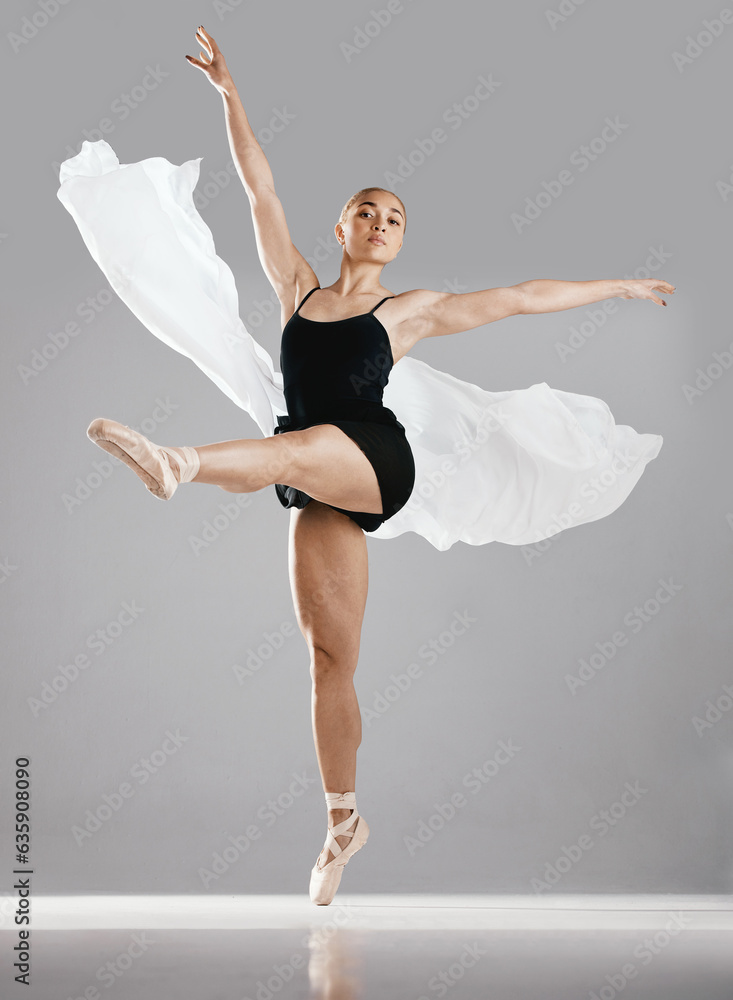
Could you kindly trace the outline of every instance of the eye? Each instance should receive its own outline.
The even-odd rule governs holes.
[[[400,225],[399,220],[393,219],[388,220],[398,226]],[[362,216],[372,214],[367,211],[363,211],[363,212],[359,214]]]

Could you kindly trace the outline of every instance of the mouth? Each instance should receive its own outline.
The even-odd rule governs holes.
[[[379,245],[385,245],[385,241],[382,239],[378,237],[371,237],[373,238],[369,238],[369,241]]]

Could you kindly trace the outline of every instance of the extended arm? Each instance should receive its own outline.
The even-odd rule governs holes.
[[[292,243],[282,205],[275,191],[273,175],[267,159],[253,132],[236,88],[223,56],[214,39],[200,26],[197,32],[197,37],[211,61],[205,62],[186,56],[189,61],[203,71],[222,96],[224,105],[227,131],[232,156],[250,203],[258,253],[264,271],[281,301],[293,297],[297,276],[306,283],[318,284],[311,267]]]
[[[226,125],[231,152],[239,175],[250,201],[268,191],[274,193],[274,178],[268,161],[252,130],[238,92],[230,76],[227,86],[221,91],[224,105]]]
[[[513,286],[499,287],[458,294],[418,289],[403,294],[407,316],[401,324],[402,332],[407,342],[414,343],[422,338],[450,334],[467,330],[514,315],[542,313],[569,309],[614,297],[649,299],[661,305],[667,304],[655,294],[655,289],[668,294],[674,294],[674,286],[661,279],[608,279],[584,281],[570,281],[547,279],[533,279]]]
[[[545,279],[533,279],[514,286],[520,290],[522,297],[521,314],[543,313],[569,309],[614,297],[629,298],[649,298],[660,304],[667,304],[654,293],[655,288],[672,295],[675,287],[662,280],[650,280],[642,281],[622,279],[607,279],[580,281]]]

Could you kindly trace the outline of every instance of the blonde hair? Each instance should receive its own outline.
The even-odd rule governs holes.
[[[359,204],[371,193],[377,191],[388,194],[395,198],[402,207],[404,219],[404,225],[403,232],[406,232],[406,212],[404,204],[400,198],[390,190],[379,187],[369,187],[360,190],[353,195],[347,202],[342,209],[338,220],[341,225],[345,224],[347,220],[349,211],[353,208],[354,205]]]

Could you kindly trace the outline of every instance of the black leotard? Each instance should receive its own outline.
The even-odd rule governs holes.
[[[390,342],[386,330],[374,313],[389,295],[367,313],[334,321],[312,321],[299,315],[300,309],[309,296],[321,286],[316,286],[307,293],[282,332],[280,363],[288,417],[278,417],[275,434],[325,423],[337,425],[364,451],[375,470],[381,491],[383,514],[374,514],[335,508],[353,519],[366,531],[373,531],[405,505],[414,487],[415,475],[414,459],[402,425],[392,410],[382,405],[383,391],[394,363]],[[277,494],[282,506],[302,508],[312,499],[309,495],[292,487],[276,484]]]

